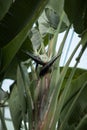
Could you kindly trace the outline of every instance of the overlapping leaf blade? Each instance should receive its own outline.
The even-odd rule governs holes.
[[[87,1],[85,0],[86,1],[80,0],[65,0],[64,8],[66,13],[67,13],[68,17],[70,21],[74,26],[75,31],[79,34],[81,34],[86,28],[87,30],[87,21],[86,23],[87,19]]]
[[[21,126],[22,116],[22,111],[19,97],[18,89],[16,84],[13,84],[11,87],[12,90],[11,91],[10,97],[8,101],[10,110],[13,123],[15,130],[19,130],[20,126]]]
[[[18,1],[16,0],[11,6],[11,7],[4,18],[4,20],[3,18],[0,24],[0,47],[2,47],[7,44],[21,31],[28,22],[30,22],[31,25],[29,26],[32,26],[31,22],[32,23],[34,23],[37,18],[39,15],[39,14],[45,5],[47,1],[48,0],[37,0],[39,1],[32,0],[34,1],[30,0],[18,0]]]
[[[8,11],[12,3],[12,0],[7,1],[3,0],[0,0],[0,20],[3,18]]]

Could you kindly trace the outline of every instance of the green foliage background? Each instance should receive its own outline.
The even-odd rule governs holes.
[[[0,113],[1,125],[2,129],[7,130],[7,127],[5,122],[5,118],[3,115],[2,108],[5,108],[6,103],[10,109],[11,117],[13,124],[15,130],[23,129],[28,130],[68,130],[66,129],[73,130],[86,130],[87,128],[87,71],[82,69],[78,69],[77,66],[86,48],[87,44],[87,1],[77,0],[40,0],[18,0],[12,1],[0,0]],[[79,35],[81,39],[72,53],[64,67],[61,68],[59,65],[61,56],[56,60],[48,70],[50,70],[45,75],[40,77],[39,75],[44,66],[37,65],[39,66],[35,70],[35,64],[31,58],[22,51],[28,51],[44,62],[46,61],[46,57],[48,61],[44,64],[48,65],[50,61],[52,61],[54,56],[62,54],[66,39],[68,36],[69,30],[73,27],[75,32]],[[4,79],[11,79],[15,82],[10,86],[10,93],[6,92],[1,88],[3,83]],[[71,68],[68,67],[73,57],[78,50],[79,46],[83,46],[76,60],[75,66]],[[57,39],[60,33],[65,31],[65,34],[58,51],[56,51]]]

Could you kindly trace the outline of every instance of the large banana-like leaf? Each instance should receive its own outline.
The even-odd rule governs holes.
[[[86,28],[87,30],[87,1],[79,0],[65,0],[64,8],[66,13],[67,13],[68,17],[70,21],[74,26],[75,31],[79,34],[81,34]]]
[[[9,10],[3,19],[1,20],[0,25],[0,47],[2,47],[7,44],[8,44],[8,42],[12,40],[21,30],[28,22],[32,25],[35,21],[39,15],[41,11],[45,5],[47,1],[48,0],[36,0],[38,1],[32,0],[15,0],[13,4],[11,6]],[[9,3],[9,2],[10,1],[6,2]]]
[[[12,0],[7,1],[5,0],[0,0],[0,20],[3,18],[8,11],[12,3],[13,3]]]
[[[24,54],[21,50],[23,49],[26,50],[31,51],[33,47],[32,48],[32,44],[29,38],[30,37],[27,37],[23,44],[16,55],[12,60],[9,66],[8,65],[8,70],[7,68],[4,74],[4,78],[7,78],[15,80],[17,79],[16,72],[17,74],[17,68],[19,61],[24,61],[28,59],[29,57],[25,55]]]
[[[42,1],[44,0],[33,1],[35,0],[31,1],[27,1],[21,0],[23,1],[18,0],[20,1],[15,1],[11,7],[9,11],[10,11],[10,15],[8,12],[7,14],[1,22],[0,27],[0,32],[1,36],[0,39],[1,47],[3,47],[1,53],[2,54],[1,57],[2,61],[1,62],[1,74],[3,74],[3,72],[5,72],[7,68],[10,64],[17,53],[21,47],[22,45],[25,41],[33,24],[39,15],[45,5],[47,1],[48,0]],[[5,25],[7,26],[2,26],[4,22],[6,22]],[[29,44],[27,43],[28,48],[29,48]],[[20,57],[17,59],[20,60]],[[2,77],[4,76],[0,76]],[[22,59],[23,61],[23,58]]]
[[[1,69],[2,67],[2,72],[6,70],[9,65],[16,54],[22,45],[26,38],[28,34],[30,26],[30,24],[26,25],[26,27],[10,42],[9,41],[9,45],[8,43],[7,45],[3,47],[2,52],[2,60],[1,65],[2,63]]]

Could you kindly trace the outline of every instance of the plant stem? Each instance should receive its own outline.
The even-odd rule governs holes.
[[[52,52],[54,56],[55,54],[56,47],[58,35],[61,27],[64,16],[64,12],[62,12],[62,13],[59,24],[58,25],[57,30],[54,36],[53,43],[53,51]]]
[[[60,130],[62,130],[65,125],[65,123],[66,123],[67,119],[69,116],[71,111],[72,111],[73,106],[74,106],[78,98],[80,95],[85,86],[87,85],[87,82],[86,82],[83,84],[82,88],[79,90],[79,92],[77,93],[77,95],[73,101],[60,127]],[[69,81],[72,81],[70,80],[73,76],[75,72],[76,68],[80,60],[80,59],[83,54],[86,48],[87,45],[87,43],[84,44],[76,60],[77,60],[76,64],[75,65],[72,71],[70,76],[70,75],[68,80],[66,84],[66,88],[68,86],[69,89],[69,85],[70,84]],[[66,93],[64,93],[63,97],[65,99],[68,91],[68,89],[67,89]],[[63,106],[63,103],[62,103],[62,106]],[[63,101],[63,102],[65,102]],[[64,95],[65,95],[65,96]],[[61,108],[62,108],[62,107]]]

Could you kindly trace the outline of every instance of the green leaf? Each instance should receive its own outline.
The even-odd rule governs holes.
[[[48,8],[45,9],[45,12],[48,20],[49,26],[54,27],[52,28],[57,29],[58,23],[59,25],[60,17],[55,10],[48,7]],[[60,29],[60,32],[64,31],[67,27],[67,26],[63,21]]]
[[[13,40],[2,49],[2,71],[1,72],[5,71],[9,65],[16,54],[22,45],[26,38],[29,32],[30,24],[26,25],[25,27]]]
[[[82,33],[81,38],[81,42],[83,46],[87,41],[87,29]]]
[[[23,61],[28,60],[30,58],[28,56],[24,54],[22,50],[25,50],[31,52],[33,51],[33,46],[31,41],[28,35],[27,37],[20,48],[16,55],[16,57],[20,62]]]
[[[74,75],[73,76],[72,81],[76,80],[79,76],[83,76],[81,75],[86,73],[86,70],[84,69],[77,68]],[[64,80],[63,82],[62,89],[64,89],[66,81],[68,80],[70,74],[72,69],[74,68],[70,67],[69,67]],[[62,72],[63,67],[59,68],[61,69]],[[67,95],[68,95],[68,94],[67,93]]]
[[[3,77],[6,79],[10,79],[15,80],[17,79],[17,70],[18,62],[17,57],[14,57],[12,60],[12,61],[8,67],[8,69],[6,69],[6,70]]]
[[[52,0],[49,1],[47,6],[49,6],[53,8],[57,13],[58,15],[59,13],[59,17],[60,16],[63,10],[64,2],[64,0],[55,0],[55,2]]]
[[[25,94],[25,90],[24,83],[20,70],[19,66],[17,69],[17,81],[18,95],[20,100],[20,104],[22,109],[23,117],[25,115],[26,111],[26,102],[25,97],[26,99]]]
[[[67,104],[67,102],[78,92],[82,85],[83,85],[83,83],[87,80],[87,73],[86,70],[83,70],[83,73],[82,74],[81,73],[76,77],[76,73],[74,77],[76,77],[75,79],[72,79],[72,82],[68,91],[67,95],[66,95],[66,98],[65,101],[66,103],[65,104]],[[79,72],[80,72],[80,71]],[[84,72],[85,71],[85,72]]]
[[[21,76],[24,84],[26,97],[27,103],[27,109],[28,117],[28,121],[29,129],[32,129],[33,125],[33,114],[32,116],[33,112],[32,114],[34,107],[33,98],[32,97],[30,89],[30,82],[27,70],[26,66],[21,63],[19,67]]]
[[[1,68],[2,56],[2,52],[0,47],[0,68]]]
[[[32,36],[30,38],[32,42],[33,48],[34,50],[38,50],[43,41],[40,33],[38,30],[39,29],[36,29],[35,27],[31,29]]]
[[[55,3],[54,0],[50,0],[48,3],[47,7],[53,9],[57,14],[59,18],[61,17],[62,13],[63,12],[64,12],[64,16],[63,21],[68,27],[69,25],[69,21],[66,14],[65,15],[64,8],[64,0],[55,0]]]
[[[17,79],[16,75],[17,71],[17,67],[19,62],[28,60],[30,58],[22,52],[22,50],[33,51],[32,43],[31,42],[28,36],[26,39],[19,50],[15,56],[12,60],[8,67],[8,69],[6,69],[4,74],[4,78],[7,78],[15,80]]]
[[[6,15],[3,19],[0,24],[0,47],[2,47],[7,44],[22,30],[27,23],[30,23],[30,28],[35,21],[39,15],[40,13],[43,9],[45,5],[48,0],[36,0],[38,1],[32,0],[15,0],[15,1],[11,6],[11,7]]]
[[[0,0],[0,20],[3,18],[8,11],[12,3],[12,0],[6,1],[8,0]]]
[[[87,79],[86,77],[87,73],[83,74],[81,75],[83,76],[79,76],[78,79],[77,79],[74,81],[73,81],[69,89],[71,89],[70,93],[71,92],[72,95],[73,91],[72,91],[74,88],[74,93],[72,97],[70,94],[70,98],[67,103],[64,107],[62,112],[61,113],[60,119],[61,121],[61,125],[59,130],[65,130],[68,126],[68,129],[71,129],[72,125],[75,129],[76,125],[77,127],[80,121],[87,112],[87,104],[86,100],[87,100],[86,94],[87,90],[87,86],[86,82],[87,84]],[[65,115],[66,111],[67,113],[65,117]],[[84,78],[85,75],[85,80]],[[68,113],[67,111],[68,108]],[[78,87],[78,91],[77,89]],[[74,82],[74,85],[73,83]]]
[[[13,35],[11,39],[11,36],[10,39],[11,40],[7,45],[2,48],[2,54],[1,69],[0,76],[1,74],[0,78],[1,76],[3,79],[3,75],[6,70],[11,62],[15,56],[17,52],[18,52],[26,38],[27,38],[29,30],[34,22],[35,22],[36,19],[39,15],[45,5],[47,1],[48,0],[42,1],[44,0],[38,0],[37,4],[33,4],[35,5],[34,10],[31,10],[36,12],[34,14],[32,11],[32,15],[30,10],[30,15],[28,11],[27,13],[29,17],[29,21],[28,19],[27,22],[23,23],[20,22],[20,24],[19,22],[21,19],[20,18],[21,15],[23,19],[22,18],[22,22],[24,22],[24,20],[26,20],[22,13],[20,10],[21,9],[26,8],[27,11],[27,9],[28,7],[25,6],[24,8],[24,6],[25,4],[28,6],[29,3],[27,4],[28,3],[23,0],[24,1],[16,3],[18,1],[14,2],[14,5],[12,7],[13,12],[18,11],[14,14],[15,18],[16,19],[18,17],[19,18],[17,19],[18,23],[18,24],[16,23],[14,27],[15,20],[9,18],[10,16],[7,15],[7,17],[8,21],[6,26],[8,26],[9,28],[9,29],[6,33],[5,29],[0,29],[1,33],[2,34],[0,38],[2,38],[7,44],[6,39],[8,40],[9,38],[7,37],[11,35],[9,34],[9,31],[12,35],[12,33],[17,32],[15,31],[17,30],[13,31],[14,30],[12,29],[12,32],[11,31],[10,29],[11,29],[11,25],[14,29],[18,29],[19,28],[19,24],[21,25],[22,31],[16,35],[18,33],[14,34],[17,36],[13,38],[15,39],[12,39],[13,37]],[[21,14],[20,13],[22,14],[18,16],[17,17],[16,17],[17,14]],[[16,6],[18,10],[16,10],[15,6]],[[2,46],[3,44],[2,40],[0,43],[2,43]],[[24,2],[25,3],[24,5],[22,2]],[[25,24],[27,23],[28,23],[27,25]],[[22,24],[24,25],[22,26],[21,24]],[[5,32],[6,34],[3,33]],[[34,2],[36,2],[35,0]],[[12,18],[12,16],[10,17]],[[20,5],[21,4],[23,5]],[[24,12],[23,10],[22,11]],[[26,13],[26,10],[25,12]],[[18,21],[18,20],[19,19],[19,21]],[[9,26],[8,25],[9,23]],[[8,38],[5,38],[6,37]]]
[[[87,112],[86,114],[82,119],[76,129],[77,130],[86,130],[87,128]]]
[[[46,16],[45,10],[44,10],[38,20],[39,25],[39,29],[40,33],[42,36],[43,37],[45,37],[47,33],[48,34],[54,34],[55,30],[53,28],[52,30],[52,26],[51,28],[48,20]]]
[[[18,89],[16,84],[13,84],[10,89],[11,89],[10,97],[8,101],[10,110],[13,123],[15,130],[19,130],[21,125],[22,117],[22,110],[19,97]]]
[[[80,0],[65,0],[64,8],[66,13],[67,14],[70,21],[74,26],[75,31],[80,34],[87,28],[87,1],[85,0],[86,1]]]
[[[51,27],[56,28],[57,28],[59,22],[59,18],[57,14],[53,9],[49,8],[45,8],[45,12],[48,20],[48,24],[49,23]]]
[[[49,6],[47,6],[39,18],[39,21],[38,19],[40,33],[41,33],[43,37],[47,35],[45,34],[49,34],[51,35],[49,36],[54,35],[55,32],[59,24],[61,17],[60,19],[61,15],[60,17],[58,13],[57,15],[57,13],[54,8],[53,8]],[[65,30],[69,24],[66,24],[63,20],[62,18],[62,24],[60,28],[59,33],[65,31]],[[64,12],[64,16],[65,18],[65,14]]]

